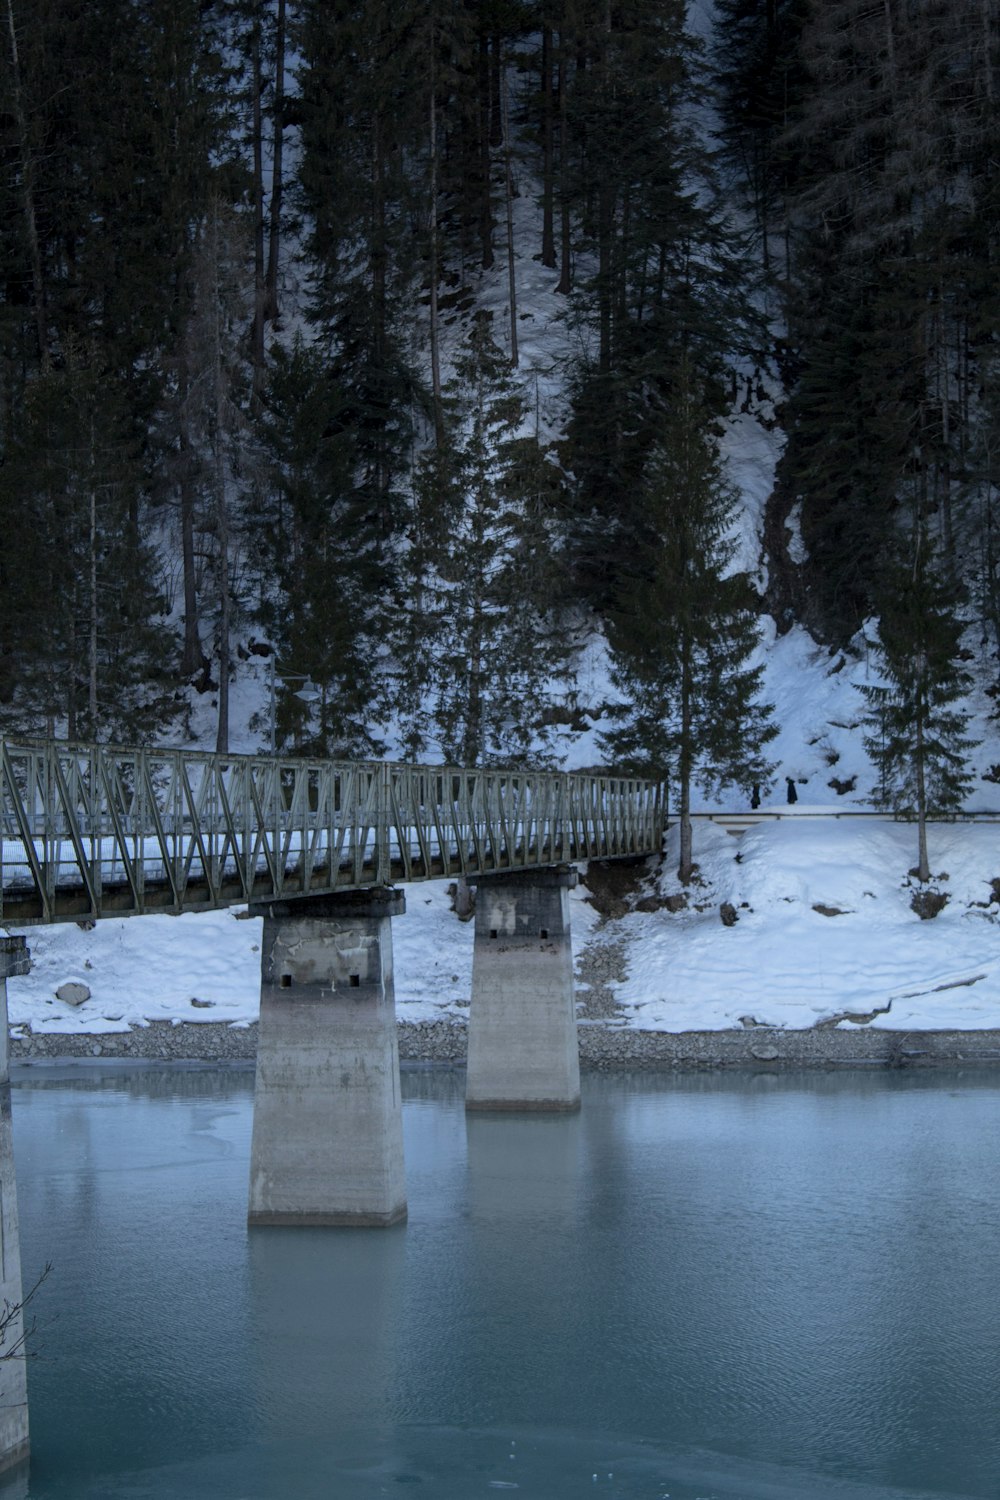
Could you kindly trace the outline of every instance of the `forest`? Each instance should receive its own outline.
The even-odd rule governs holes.
[[[962,696],[971,676],[1000,693],[1000,156],[997,0],[716,0],[703,26],[672,0],[0,0],[0,732],[130,742],[187,737],[193,701],[211,694],[219,750],[229,749],[231,687],[251,656],[288,669],[276,679],[276,743],[290,752],[339,756],[385,754],[389,726],[406,757],[473,763],[545,758],[546,739],[573,716],[572,645],[590,630],[607,638],[618,697],[608,763],[743,787],[766,779],[769,729],[753,655],[762,614],[844,650],[866,620],[880,619],[884,683],[871,689],[869,735],[891,801],[952,808],[964,789]],[[732,520],[741,503],[719,446],[732,413],[751,413],[773,436],[779,456],[755,572],[733,571]],[[526,267],[557,310],[542,328],[525,294]]]

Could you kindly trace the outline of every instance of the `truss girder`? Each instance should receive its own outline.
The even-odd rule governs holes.
[[[593,858],[639,856],[659,852],[667,814],[663,785],[629,778],[521,770],[307,760],[45,742],[21,743],[0,739],[0,922],[15,925],[159,912],[179,913],[277,898],[287,899],[392,883],[520,870]]]

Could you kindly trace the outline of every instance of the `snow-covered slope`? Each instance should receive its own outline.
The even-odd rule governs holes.
[[[620,1014],[612,1024],[639,1029],[677,1031],[728,1028],[754,1022],[792,1028],[831,1024],[899,1029],[1000,1027],[1000,848],[994,825],[935,825],[930,832],[935,885],[949,900],[935,920],[921,920],[913,910],[906,872],[914,857],[914,830],[881,820],[817,820],[798,806],[792,816],[734,837],[712,824],[698,822],[695,852],[700,871],[685,910],[671,911],[666,902],[676,894],[674,832],[662,867],[649,873],[642,910],[602,923],[581,885],[574,894],[572,924],[577,957],[589,943],[623,945],[628,976],[615,987]],[[36,967],[29,976],[8,981],[11,1023],[37,1033],[118,1031],[157,1020],[222,1022],[242,1026],[257,1018],[261,924],[234,912],[203,915],[107,920],[88,932],[73,925],[32,929],[28,935]],[[392,923],[397,1010],[403,1020],[467,1018],[471,982],[473,929],[453,916],[444,882],[407,887],[407,913]],[[57,999],[55,991],[69,979],[87,983],[93,997],[77,1008]],[[719,919],[725,902],[738,918],[730,927]]]

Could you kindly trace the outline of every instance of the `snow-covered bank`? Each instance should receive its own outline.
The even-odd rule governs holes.
[[[760,825],[736,840],[713,825],[699,827],[696,853],[702,885],[689,890],[687,910],[640,912],[605,927],[593,940],[627,924],[630,938],[630,973],[616,993],[630,1024],[653,1030],[715,1029],[756,1023],[788,1028],[830,1024],[910,1030],[945,1028],[976,1030],[1000,1026],[1000,848],[994,826],[935,824],[930,833],[931,863],[946,904],[933,920],[922,920],[910,906],[916,888],[905,873],[915,860],[915,828],[876,820],[859,823],[794,818],[780,823]],[[673,832],[666,862],[655,884],[663,899],[681,892],[672,872]],[[738,919],[726,928],[719,919],[723,902]]]
[[[616,1004],[612,1027],[671,1034],[748,1027],[983,1031],[1000,1027],[1000,842],[993,826],[937,825],[931,830],[931,862],[947,904],[934,920],[922,920],[911,908],[913,889],[905,875],[914,858],[915,830],[887,822],[836,822],[797,816],[781,823],[758,825],[737,840],[714,825],[699,824],[695,837],[699,877],[679,911],[672,831],[666,860],[629,897],[629,913],[602,920],[582,884],[574,894],[572,922],[585,1017],[588,979],[605,952],[617,946],[624,963],[605,979]],[[242,1029],[257,1019],[260,923],[236,911],[197,915],[107,920],[89,931],[70,925],[26,930],[34,966],[30,975],[8,981],[10,1020],[15,1034],[93,1036],[146,1027],[151,1023],[213,1022]],[[393,922],[396,999],[400,1020],[411,1023],[460,1022],[469,1014],[473,932],[452,914],[445,883],[408,886],[406,915]],[[86,984],[92,997],[77,1007],[57,998],[56,989],[72,980]]]

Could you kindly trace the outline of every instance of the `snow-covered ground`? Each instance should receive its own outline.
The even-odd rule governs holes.
[[[695,849],[699,881],[688,889],[688,908],[674,913],[665,906],[602,922],[582,885],[573,894],[572,921],[576,955],[589,943],[625,942],[628,974],[616,989],[621,1025],[639,1029],[677,1031],[739,1027],[745,1020],[797,1029],[822,1023],[910,1030],[1000,1028],[1000,831],[994,825],[940,825],[932,828],[930,849],[936,887],[950,899],[937,918],[922,921],[911,909],[907,871],[915,859],[915,829],[878,820],[816,818],[800,803],[791,815],[734,837],[713,824],[698,822]],[[196,915],[106,920],[87,932],[72,924],[27,931],[35,967],[29,976],[8,980],[10,1024],[37,1033],[118,1031],[157,1020],[225,1022],[242,1027],[257,1018],[261,924],[236,911]],[[407,886],[407,913],[392,923],[397,1011],[404,1021],[467,1017],[474,931],[452,914],[444,881]],[[666,858],[633,897],[667,898],[677,892],[675,831],[671,830]],[[54,994],[69,979],[86,983],[92,998],[75,1008]],[[738,921],[726,927],[719,917],[722,902],[734,907]]]

